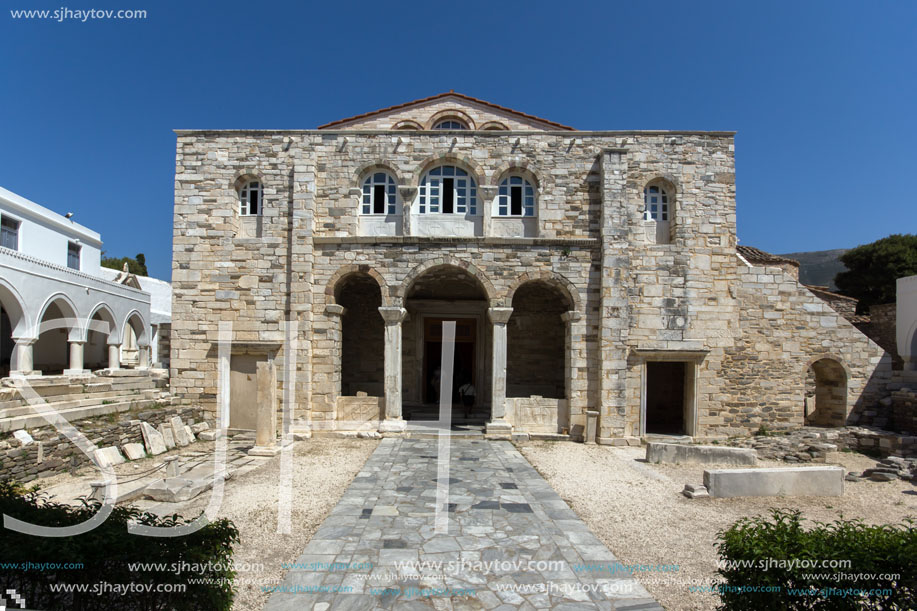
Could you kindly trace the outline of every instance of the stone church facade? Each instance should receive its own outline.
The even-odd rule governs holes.
[[[459,387],[470,382],[476,391],[470,421],[482,421],[491,437],[520,433],[584,437],[588,413],[597,412],[597,441],[621,444],[651,433],[713,438],[771,427],[845,423],[874,401],[891,369],[886,353],[800,284],[791,262],[737,246],[733,132],[582,131],[452,92],[304,130],[177,131],[171,365],[173,395],[224,416],[232,428],[254,428],[253,381],[259,360],[275,363],[286,412],[283,430],[304,433],[376,428],[388,433],[403,430],[406,422],[435,418],[439,384],[443,321],[456,321],[452,398],[460,405]]]

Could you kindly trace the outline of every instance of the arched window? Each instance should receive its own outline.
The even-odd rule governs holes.
[[[644,197],[645,203],[644,216],[644,220],[669,221],[669,206],[668,195],[664,188],[655,185],[644,188]]]
[[[433,127],[434,130],[464,130],[468,129],[467,125],[455,119],[447,119],[437,122]]]
[[[423,177],[419,189],[418,214],[446,214],[477,215],[477,192],[475,180],[463,169],[453,166],[440,166],[431,170]]]
[[[499,184],[497,216],[521,216],[530,217],[535,216],[535,189],[529,181],[520,176],[509,176]]]
[[[383,172],[375,172],[365,179],[362,190],[362,206],[361,211],[363,215],[378,214],[397,214],[397,207],[396,203],[397,197],[396,185],[394,179],[390,174]]]
[[[263,201],[263,194],[261,182],[253,180],[245,183],[239,192],[240,200],[240,214],[244,216],[253,216],[261,214]]]

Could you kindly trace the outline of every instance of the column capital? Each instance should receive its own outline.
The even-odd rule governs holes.
[[[337,304],[326,304],[324,311],[325,315],[334,317],[335,316],[339,317],[343,316],[347,309],[342,306]]]
[[[38,337],[11,337],[12,341],[17,345],[22,346],[29,346],[33,345],[38,341]]]
[[[562,314],[561,317],[562,321],[566,323],[577,322],[582,319],[582,314],[577,311],[572,310]]]
[[[399,324],[404,320],[407,315],[407,309],[400,307],[393,307],[383,306],[378,308],[379,311],[387,325],[392,325]]]
[[[488,309],[488,316],[494,324],[507,324],[513,312],[513,307],[493,307]]]

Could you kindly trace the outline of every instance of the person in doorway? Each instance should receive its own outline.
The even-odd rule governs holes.
[[[465,419],[470,418],[471,413],[475,398],[475,389],[470,380],[469,379],[466,383],[459,387],[459,392],[465,412]]]

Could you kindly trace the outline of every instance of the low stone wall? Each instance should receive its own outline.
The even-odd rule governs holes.
[[[707,446],[651,442],[647,444],[646,461],[650,463],[695,464],[753,465],[757,464],[757,453],[753,449],[718,446]]]
[[[710,496],[716,498],[726,498],[752,496],[843,496],[845,471],[842,467],[828,466],[812,466],[810,467],[790,467],[745,469],[704,470],[704,484]]]
[[[0,435],[0,479],[13,480],[24,483],[39,478],[66,472],[91,462],[73,443],[51,425],[27,430],[34,441],[24,446],[11,434]],[[198,408],[163,405],[158,408],[132,411],[96,418],[84,419],[75,424],[78,430],[98,447],[115,446],[119,448],[128,443],[143,443],[140,422],[144,421],[153,426],[168,423],[171,417],[178,416],[186,423],[204,419],[204,412]]]
[[[363,423],[380,420],[384,417],[384,398],[375,396],[340,396],[336,400],[337,421],[340,429],[347,430],[359,428],[353,425],[347,426],[347,422]],[[340,426],[341,422],[345,426]]]
[[[917,436],[905,435],[885,430],[854,426],[830,429],[810,427],[763,436],[757,436],[729,439],[726,444],[736,447],[752,448],[756,450],[760,459],[781,460],[789,463],[830,462],[834,452],[844,450],[855,451],[883,457],[893,455],[904,457],[917,457]]]
[[[563,399],[544,398],[537,396],[518,398],[506,398],[506,419],[513,424],[514,430],[519,432],[556,434],[561,432],[560,415],[567,413],[567,401]]]

